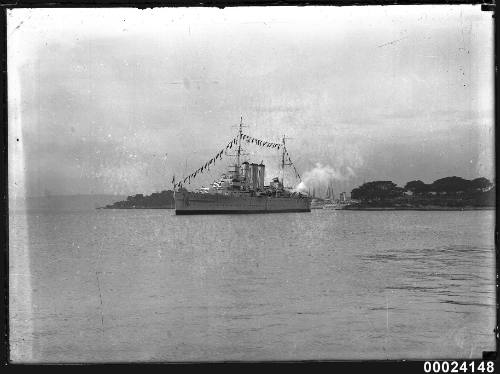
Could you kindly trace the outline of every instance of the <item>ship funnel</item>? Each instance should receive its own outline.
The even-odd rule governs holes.
[[[253,163],[251,164],[250,165],[250,170],[249,175],[250,173],[250,188],[254,190],[257,190],[258,186],[258,165],[254,163]]]
[[[245,161],[245,162],[242,163],[241,169],[242,179],[243,177],[245,187],[248,188],[250,185],[249,167],[249,163]]]
[[[263,190],[264,188],[264,183],[265,169],[265,165],[263,164],[259,164],[258,167],[258,187],[256,188]]]

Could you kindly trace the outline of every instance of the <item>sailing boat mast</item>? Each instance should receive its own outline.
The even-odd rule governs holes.
[[[333,182],[329,181],[328,185],[326,198],[328,199],[332,199],[333,201],[333,192],[332,183]]]

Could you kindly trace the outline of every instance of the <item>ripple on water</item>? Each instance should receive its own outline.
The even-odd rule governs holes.
[[[17,227],[11,240],[25,241],[31,256],[34,314],[33,354],[42,361],[90,361],[94,359],[118,361],[152,360],[305,359],[365,359],[445,357],[468,356],[480,357],[482,350],[494,350],[495,302],[495,257],[493,237],[494,214],[486,212],[319,212],[313,214],[177,217],[166,211],[104,211],[69,214],[61,213],[28,218],[29,227]]]

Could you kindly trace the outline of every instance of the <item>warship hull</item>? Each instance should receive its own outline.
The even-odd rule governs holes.
[[[180,191],[175,193],[175,211],[176,215],[213,214],[250,214],[300,212],[311,212],[310,199],[306,197],[287,197],[261,196],[250,196],[247,194],[229,194],[207,193],[197,193],[185,191]]]

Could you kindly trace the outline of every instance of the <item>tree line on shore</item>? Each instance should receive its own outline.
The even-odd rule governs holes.
[[[167,209],[174,208],[174,204],[173,191],[169,190],[164,190],[164,191],[152,193],[151,195],[147,195],[139,194],[128,196],[126,200],[117,202],[113,204],[108,205],[104,208],[115,209],[119,209],[156,208],[160,208]]]
[[[470,180],[454,176],[439,179],[429,184],[416,180],[408,182],[404,187],[400,187],[391,181],[374,181],[365,183],[351,191],[351,199],[357,201],[357,205],[378,207],[389,206],[405,206],[409,207],[433,205],[437,206],[454,207],[471,206],[480,207],[490,207],[496,205],[496,188],[493,183],[486,178],[482,177]],[[147,195],[139,194],[128,196],[126,200],[108,205],[104,208],[119,209],[150,208],[174,208],[173,190],[165,190]]]
[[[486,178],[482,177],[470,180],[455,176],[439,179],[429,184],[427,184],[420,180],[409,181],[404,187],[400,187],[391,181],[374,181],[366,183],[356,188],[351,191],[351,199],[359,201],[359,205],[380,206],[394,206],[398,205],[409,206],[423,206],[430,205],[454,207],[455,206],[476,206],[481,207],[494,206],[496,202],[496,189],[493,183]]]

